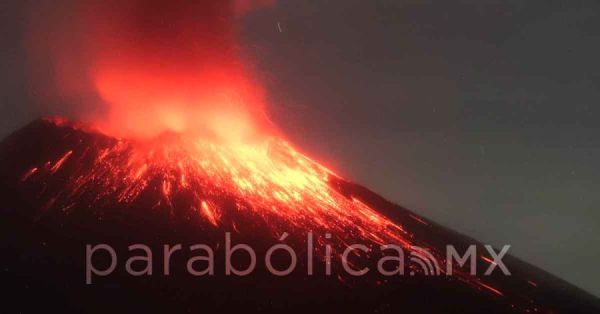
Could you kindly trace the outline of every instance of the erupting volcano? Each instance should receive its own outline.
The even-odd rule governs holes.
[[[0,167],[2,195],[2,247],[10,256],[4,268],[8,283],[13,284],[10,307],[17,307],[31,297],[44,301],[29,305],[33,308],[46,304],[72,310],[93,306],[92,311],[123,311],[141,308],[186,311],[224,307],[242,310],[282,310],[303,312],[315,309],[394,312],[401,308],[421,312],[437,310],[505,312],[566,310],[583,311],[597,306],[593,298],[542,271],[510,257],[506,262],[513,276],[496,273],[486,277],[469,274],[472,267],[486,268],[495,263],[484,250],[477,251],[476,262],[448,274],[445,247],[451,244],[464,251],[471,243],[482,249],[482,245],[389,202],[360,186],[352,183],[296,149],[268,118],[264,93],[241,56],[236,41],[236,19],[258,7],[273,5],[273,1],[163,1],[133,0],[74,4],[59,11],[68,16],[41,19],[44,10],[33,13],[31,44],[33,65],[45,60],[51,65],[55,89],[46,88],[44,79],[37,82],[42,98],[59,99],[66,107],[61,109],[76,119],[50,118],[37,120],[8,137],[0,144]],[[232,232],[238,239],[263,251],[278,240],[297,247],[307,245],[306,233],[317,234],[313,248],[301,255],[300,268],[305,269],[313,254],[324,266],[314,270],[323,276],[308,277],[299,270],[283,280],[261,271],[247,278],[211,278],[199,280],[175,273],[172,277],[127,278],[122,271],[89,287],[82,279],[82,251],[86,244],[112,242],[118,249],[137,242],[159,245],[170,243],[220,243],[225,232]],[[354,268],[375,263],[385,254],[376,250],[383,245],[394,244],[410,252],[420,252],[441,264],[436,279],[419,275],[434,275],[413,265],[409,277],[386,277],[373,274],[357,278],[343,273],[340,265],[334,265],[330,275],[331,257],[340,258],[346,246],[361,242],[369,249],[349,260]],[[67,26],[75,31],[64,32]]]
[[[330,177],[338,177],[328,169],[298,152],[268,120],[262,90],[249,73],[236,50],[234,18],[258,5],[270,5],[269,1],[181,1],[131,1],[115,12],[111,3],[76,5],[73,9],[81,20],[82,35],[67,39],[83,47],[87,58],[81,65],[93,91],[101,100],[102,112],[86,118],[85,127],[107,136],[106,140],[90,145],[86,142],[67,148],[56,157],[31,167],[21,178],[21,182],[42,182],[68,168],[62,191],[41,192],[47,201],[42,208],[67,211],[74,207],[94,208],[111,204],[134,205],[142,199],[152,199],[149,208],[185,213],[192,211],[211,225],[237,226],[235,215],[225,214],[223,199],[233,200],[235,210],[259,217],[273,225],[283,225],[292,230],[328,230],[340,237],[360,236],[376,243],[399,242],[406,246],[410,244],[403,229],[358,201],[335,192],[329,185]],[[53,57],[55,66],[60,69],[57,81],[65,83],[64,90],[73,89],[68,83],[73,77],[70,51],[59,50]],[[55,118],[56,125],[69,125]]]

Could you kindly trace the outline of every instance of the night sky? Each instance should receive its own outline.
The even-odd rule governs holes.
[[[254,70],[268,91],[271,117],[301,150],[339,171],[343,175],[428,218],[485,242],[497,245],[512,244],[511,253],[600,296],[600,210],[600,162],[600,5],[599,1],[465,1],[339,0],[335,1],[279,0],[275,7],[254,12],[243,18],[241,53],[254,62]],[[1,1],[0,6],[0,133],[2,137],[43,113],[63,113],[54,106],[42,111],[33,104],[23,43],[27,1]]]

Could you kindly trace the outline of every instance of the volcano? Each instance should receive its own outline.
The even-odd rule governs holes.
[[[492,253],[499,251],[437,224],[381,197],[362,186],[351,182],[306,156],[280,137],[264,137],[248,142],[222,142],[189,138],[174,132],[166,132],[150,139],[132,140],[108,136],[85,125],[58,118],[35,120],[3,140],[0,149],[2,283],[6,294],[1,307],[8,312],[25,312],[51,309],[69,312],[189,312],[212,311],[267,312],[378,312],[535,313],[588,313],[600,311],[600,300],[537,268],[510,256],[501,259],[511,275],[501,272]],[[111,274],[89,278],[89,246],[110,245],[115,251],[115,267]],[[190,258],[197,255],[188,248],[196,243],[210,246],[214,251],[214,271],[202,276],[192,275],[185,270]],[[391,243],[405,251],[402,275],[385,276],[375,271],[380,260],[390,254],[377,249]],[[125,260],[135,255],[129,247],[140,243],[152,249],[151,271],[137,277],[128,273]],[[296,259],[284,254],[272,254],[271,264],[280,271],[295,263],[294,269],[284,275],[273,274],[264,259],[272,245],[284,244],[295,250]],[[226,257],[226,236],[235,244],[245,244],[253,248],[258,258],[254,260],[242,252]],[[476,254],[471,264],[449,260],[446,251],[450,244],[461,256],[472,246]],[[110,255],[98,253],[93,267],[104,270],[111,262]],[[247,275],[233,275],[227,271],[227,262],[237,269],[246,269],[254,263],[254,270]],[[357,242],[363,246],[349,257],[343,255],[345,248]],[[184,248],[164,259],[165,245],[177,246]],[[371,269],[367,274],[350,274],[345,270],[349,265],[353,269]],[[489,266],[495,271],[484,275]]]

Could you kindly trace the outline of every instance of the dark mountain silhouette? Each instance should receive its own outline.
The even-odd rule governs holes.
[[[537,268],[510,256],[501,259],[512,273],[507,277],[497,268],[489,277],[482,274],[490,265],[491,257],[481,243],[441,226],[384,199],[366,188],[335,175],[327,177],[326,195],[333,204],[300,212],[280,205],[292,202],[284,195],[275,204],[240,197],[247,194],[229,192],[218,173],[208,172],[197,178],[189,178],[185,159],[177,159],[177,167],[165,163],[142,164],[143,174],[130,175],[132,149],[129,141],[112,138],[59,119],[36,120],[0,142],[0,239],[3,298],[1,312],[37,312],[49,310],[67,312],[203,312],[228,311],[251,312],[430,313],[434,312],[477,313],[591,313],[600,311],[599,299]],[[385,255],[376,252],[354,256],[351,260],[354,268],[371,267],[368,275],[357,277],[345,273],[339,263],[339,251],[347,244],[364,243],[371,249],[386,241],[399,241],[402,247],[415,246],[425,248],[441,264],[442,274],[434,276],[412,263],[406,250],[404,276],[385,277],[375,271],[378,259]],[[232,244],[247,243],[255,249],[257,257],[256,271],[247,276],[225,276],[224,240],[226,232],[231,232]],[[116,250],[118,258],[116,270],[106,277],[95,276],[92,284],[86,285],[86,245],[109,244]],[[267,270],[263,259],[270,246],[285,242],[298,253],[298,266],[289,276],[277,277]],[[195,244],[208,244],[215,251],[215,275],[196,277],[185,271],[188,259],[196,255],[186,248]],[[153,275],[134,277],[125,271],[125,260],[138,253],[128,252],[128,245],[146,244],[153,251]],[[458,268],[453,275],[446,275],[445,247],[453,244],[462,255],[472,243],[477,245],[477,276],[469,275],[469,265]],[[183,249],[171,258],[169,275],[164,275],[163,244],[182,244]],[[307,233],[315,233],[314,275],[307,276]],[[328,241],[335,252],[331,275],[325,274],[324,249]],[[232,264],[242,268],[250,262],[247,256],[240,254],[233,257]],[[106,255],[99,254],[93,264],[100,269],[110,264]],[[273,153],[284,160],[296,155],[276,146]],[[290,257],[274,254],[274,265],[290,265]],[[323,199],[308,187],[311,195],[298,197],[303,200]],[[273,206],[279,205],[264,212],[261,206]],[[284,240],[279,239],[284,231],[290,235]],[[323,238],[331,231],[331,239]],[[349,207],[332,208],[341,204]]]

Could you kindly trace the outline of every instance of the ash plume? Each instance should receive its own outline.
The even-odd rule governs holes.
[[[236,20],[239,16],[259,7],[273,5],[273,1],[253,1],[131,0],[123,1],[110,0],[102,1],[69,2],[58,4],[49,0],[31,10],[27,44],[30,58],[31,80],[34,94],[38,96],[44,114],[59,114],[90,122],[105,133],[122,137],[151,137],[166,131],[203,133],[228,139],[239,139],[254,133],[266,125],[262,90],[252,77],[238,53],[239,48],[236,36]]]

